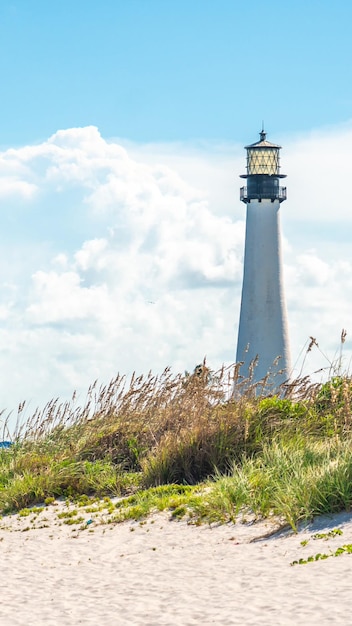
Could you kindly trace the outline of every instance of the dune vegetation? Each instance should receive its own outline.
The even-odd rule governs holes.
[[[352,508],[352,379],[348,376],[333,376],[323,384],[313,384],[307,379],[300,379],[282,386],[275,395],[269,393],[266,382],[254,385],[240,379],[238,364],[213,373],[204,365],[196,367],[192,374],[173,375],[168,368],[159,376],[133,377],[129,382],[119,375],[106,386],[91,385],[85,403],[79,404],[75,395],[70,402],[52,401],[17,428],[11,447],[0,450],[0,510],[5,514],[60,497],[71,498],[124,496],[114,504],[116,522],[130,518],[139,519],[154,511],[165,510],[174,518],[185,518],[192,523],[234,521],[238,515],[260,517],[277,516],[295,529],[297,521]],[[4,418],[3,439],[8,437]],[[19,419],[24,411],[23,404],[19,409]]]

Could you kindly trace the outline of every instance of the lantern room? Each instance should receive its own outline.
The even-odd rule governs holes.
[[[240,198],[243,202],[248,203],[252,200],[256,200],[261,201],[262,199],[279,200],[280,203],[286,199],[286,187],[279,187],[279,179],[286,176],[280,173],[280,146],[267,141],[266,137],[266,133],[263,129],[260,133],[260,141],[245,147],[247,151],[247,174],[240,176],[247,179],[247,187],[242,187]]]

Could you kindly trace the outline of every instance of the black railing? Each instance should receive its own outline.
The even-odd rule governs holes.
[[[268,199],[272,201],[279,200],[280,203],[287,199],[287,194],[286,187],[279,187],[271,192],[267,193],[259,193],[255,191],[248,191],[248,187],[241,187],[240,190],[240,200],[246,203],[250,202],[250,200],[261,200]]]

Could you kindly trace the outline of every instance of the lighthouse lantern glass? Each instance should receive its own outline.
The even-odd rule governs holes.
[[[247,175],[254,175],[261,174],[268,175],[279,175],[279,148],[271,148],[247,148]]]

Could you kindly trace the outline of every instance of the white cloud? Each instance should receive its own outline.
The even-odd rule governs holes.
[[[57,395],[68,397],[75,387],[82,393],[95,378],[105,382],[117,373],[161,371],[169,364],[177,371],[191,368],[206,356],[214,369],[235,359],[242,272],[245,208],[239,201],[240,176],[245,167],[245,153],[240,146],[135,146],[104,140],[95,127],[60,130],[44,143],[6,151],[0,155],[0,206],[5,215],[7,206],[1,192],[1,180],[12,180],[32,192],[13,191],[11,210],[16,217],[16,231],[9,221],[2,240],[0,290],[2,405],[12,407],[27,397],[35,405]],[[341,202],[334,196],[340,170],[346,181],[352,129],[346,128],[286,142],[282,157],[283,172],[288,172],[289,201],[282,206],[286,286],[293,357],[295,361],[310,334],[316,336],[323,350],[333,357],[338,347],[340,328],[349,328],[352,293],[352,256],[346,237],[350,215],[348,200]],[[308,369],[327,365],[321,355],[313,352],[306,364]],[[23,218],[22,198],[31,199]],[[14,263],[8,262],[12,248],[17,250]],[[349,334],[344,348],[349,359]],[[321,236],[321,221],[329,224]],[[319,172],[325,173],[319,183]]]
[[[99,313],[104,309],[104,301],[106,297],[106,290],[104,285],[100,286],[92,286],[88,288],[81,285],[82,278],[75,272],[64,272],[60,274],[52,271],[48,272],[38,271],[32,276],[33,290],[30,299],[34,302],[28,306],[27,313],[30,321],[39,324],[47,324],[53,322],[65,322],[70,320],[99,317]]]
[[[6,197],[14,195],[18,195],[25,199],[30,198],[34,195],[37,190],[36,184],[29,183],[25,181],[14,178],[4,177],[0,177],[0,197]]]
[[[297,267],[298,277],[301,283],[303,282],[307,287],[320,286],[327,285],[333,274],[333,270],[328,263],[317,257],[313,252],[302,254],[297,257]]]

